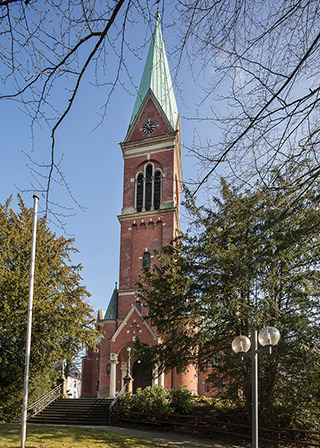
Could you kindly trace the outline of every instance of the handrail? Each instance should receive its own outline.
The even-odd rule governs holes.
[[[122,388],[118,394],[112,401],[110,404],[109,409],[109,426],[111,423],[112,415],[114,411],[113,410],[116,403],[119,397],[125,393],[127,389],[127,384],[125,384]]]
[[[220,434],[250,439],[251,435],[241,432],[236,432],[237,428],[251,430],[251,426],[237,423],[220,421],[213,418],[199,415],[184,415],[168,414],[150,413],[127,411],[122,410],[117,420],[129,423],[157,425],[158,426],[163,425],[188,428],[196,431],[201,430],[209,431]],[[259,440],[280,446],[286,446],[290,445],[310,448],[311,447],[316,447],[320,448],[320,431],[292,429],[294,428],[262,428],[261,426],[260,431],[266,433],[264,437],[259,436]],[[291,433],[303,437],[293,440],[290,436]],[[144,417],[143,421],[138,417]],[[119,414],[119,410],[114,412]],[[270,437],[266,437],[268,432]]]
[[[59,384],[59,385],[41,397],[36,401],[27,407],[27,412],[31,414],[27,416],[29,418],[33,416],[34,416],[40,412],[59,397],[61,393],[62,384]]]

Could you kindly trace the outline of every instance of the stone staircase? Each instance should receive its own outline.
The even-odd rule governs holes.
[[[103,426],[109,424],[109,407],[112,400],[107,399],[85,398],[71,399],[59,398],[35,416],[28,419],[29,423],[45,424],[82,425]]]

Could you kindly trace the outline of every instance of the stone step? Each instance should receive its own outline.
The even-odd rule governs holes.
[[[108,424],[109,416],[109,407],[112,400],[104,399],[85,398],[75,399],[65,399],[59,398],[38,414],[27,420],[31,423],[44,424],[59,424],[82,425],[102,426]]]
[[[55,405],[55,409],[67,410],[70,409],[78,410],[93,409],[108,409],[110,405],[101,405],[89,406],[81,405],[76,406],[68,405],[70,406],[64,405],[60,405],[60,404],[56,406]]]

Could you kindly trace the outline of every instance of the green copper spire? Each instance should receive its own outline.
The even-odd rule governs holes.
[[[162,108],[173,129],[177,130],[179,116],[176,102],[173,90],[171,78],[160,25],[160,14],[158,9],[156,16],[156,23],[144,69],[137,96],[130,121],[130,126],[131,126],[147,93],[151,89]]]

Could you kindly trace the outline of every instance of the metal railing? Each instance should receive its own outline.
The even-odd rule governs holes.
[[[44,409],[50,404],[58,398],[60,397],[61,393],[62,384],[60,384],[50,391],[33,403],[27,407],[27,410],[28,418],[30,418],[34,416],[40,412]]]
[[[215,433],[224,436],[251,439],[251,433],[252,427],[248,425],[217,420],[213,418],[202,416],[188,416],[169,414],[144,413],[124,411],[115,411],[118,422],[131,423],[146,425],[151,425],[156,427],[163,426],[174,427],[176,431],[180,428],[183,432],[188,431],[194,432]],[[292,429],[290,428],[262,428],[261,426],[260,431],[259,441],[266,443],[266,446],[289,447],[320,447],[320,432],[316,431]]]
[[[112,416],[114,412],[115,406],[117,402],[119,397],[125,393],[127,389],[127,384],[125,384],[120,391],[116,397],[114,398],[110,404],[109,409],[109,425],[111,424]]]

